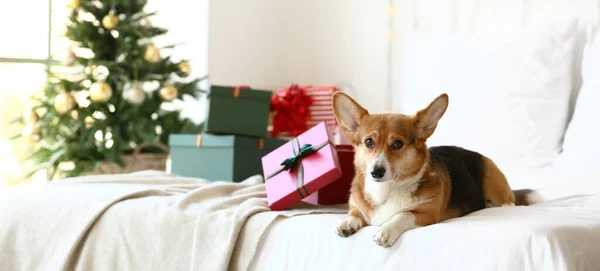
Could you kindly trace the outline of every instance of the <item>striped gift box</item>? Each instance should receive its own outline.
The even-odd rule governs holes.
[[[304,89],[306,95],[310,97],[313,102],[311,106],[309,106],[310,116],[307,122],[307,130],[315,126],[321,122],[325,122],[334,137],[338,134],[337,124],[332,107],[332,95],[339,89],[334,86],[302,86],[299,88]],[[282,132],[274,136],[284,138],[294,138],[289,132]],[[269,126],[269,130],[273,129]]]
[[[314,126],[321,122],[326,122],[326,123],[334,134],[335,134],[337,123],[333,112],[332,105],[332,95],[339,89],[334,86],[308,86],[304,87],[306,95],[312,98],[313,104],[309,108],[311,114],[310,119],[306,122],[309,129]]]

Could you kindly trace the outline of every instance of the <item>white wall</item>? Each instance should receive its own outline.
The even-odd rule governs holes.
[[[209,0],[173,0],[169,1],[159,0],[149,0],[145,10],[148,12],[158,12],[155,16],[151,17],[151,23],[156,26],[166,28],[169,32],[165,35],[157,38],[153,41],[159,46],[177,44],[176,48],[163,51],[165,55],[170,55],[174,61],[178,61],[182,59],[189,59],[192,67],[192,73],[188,80],[205,76],[208,72],[208,24]]]
[[[210,2],[208,43],[209,61],[208,67],[211,84],[247,84],[253,87],[274,90],[293,83],[318,85],[322,84],[331,85],[351,86],[358,101],[373,113],[383,111],[387,89],[387,42],[388,6],[386,1],[353,1],[335,0],[323,1],[315,0],[293,1],[261,0],[214,0]]]
[[[300,1],[256,0],[210,0],[208,43],[208,68],[211,84],[248,84],[256,88],[277,89],[293,83],[306,84],[330,84],[349,85],[355,90],[354,97],[372,112],[380,112],[386,109],[402,112],[402,108],[386,106],[397,103],[405,90],[400,89],[403,71],[398,65],[402,57],[402,33],[416,31],[469,32],[511,27],[515,29],[538,22],[540,18],[548,18],[569,13],[579,14],[582,19],[597,19],[598,0],[583,0],[579,1],[557,0],[392,0],[397,12],[390,18],[388,10],[389,1],[306,0]],[[387,34],[390,19],[394,32],[389,51]],[[392,94],[387,101],[388,89]],[[391,59],[390,70],[387,60]],[[388,79],[388,69],[392,73]]]

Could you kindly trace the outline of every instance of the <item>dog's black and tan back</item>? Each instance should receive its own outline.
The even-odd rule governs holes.
[[[454,146],[436,146],[429,148],[430,162],[433,165],[437,165],[443,168],[451,185],[448,208],[459,211],[460,216],[486,208],[488,206],[498,206],[508,202],[514,202],[514,195],[511,193],[498,193],[506,191],[508,186],[506,178],[492,161],[488,158],[477,152]]]

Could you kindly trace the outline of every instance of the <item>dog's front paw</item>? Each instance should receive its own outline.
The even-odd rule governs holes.
[[[336,232],[339,236],[346,237],[347,237],[357,232],[360,228],[364,227],[364,225],[363,221],[359,218],[352,216],[347,216],[336,228]]]
[[[378,230],[373,237],[374,242],[380,246],[384,247],[388,247],[392,246],[399,237],[400,236],[402,232],[399,230],[389,227],[382,226]]]

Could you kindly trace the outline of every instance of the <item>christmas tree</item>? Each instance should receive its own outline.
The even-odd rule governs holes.
[[[177,110],[166,110],[164,105],[187,94],[196,97],[204,92],[197,87],[204,78],[188,79],[191,68],[187,60],[175,62],[161,51],[172,46],[159,48],[152,43],[152,38],[167,33],[166,29],[152,26],[149,19],[155,13],[145,13],[146,0],[73,0],[70,5],[70,12],[64,35],[73,43],[58,67],[50,67],[47,82],[40,92],[32,97],[35,105],[24,119],[25,127],[21,136],[32,142],[33,148],[27,158],[34,166],[28,176],[41,170],[49,170],[52,177],[58,171],[60,177],[76,176],[98,169],[104,160],[124,167],[123,157],[131,153],[140,145],[161,143],[167,145],[168,135],[172,133],[197,132],[198,126],[188,120],[181,119]],[[66,162],[74,166],[67,170],[58,170],[60,165]],[[162,152],[161,148],[147,148],[144,152]]]

